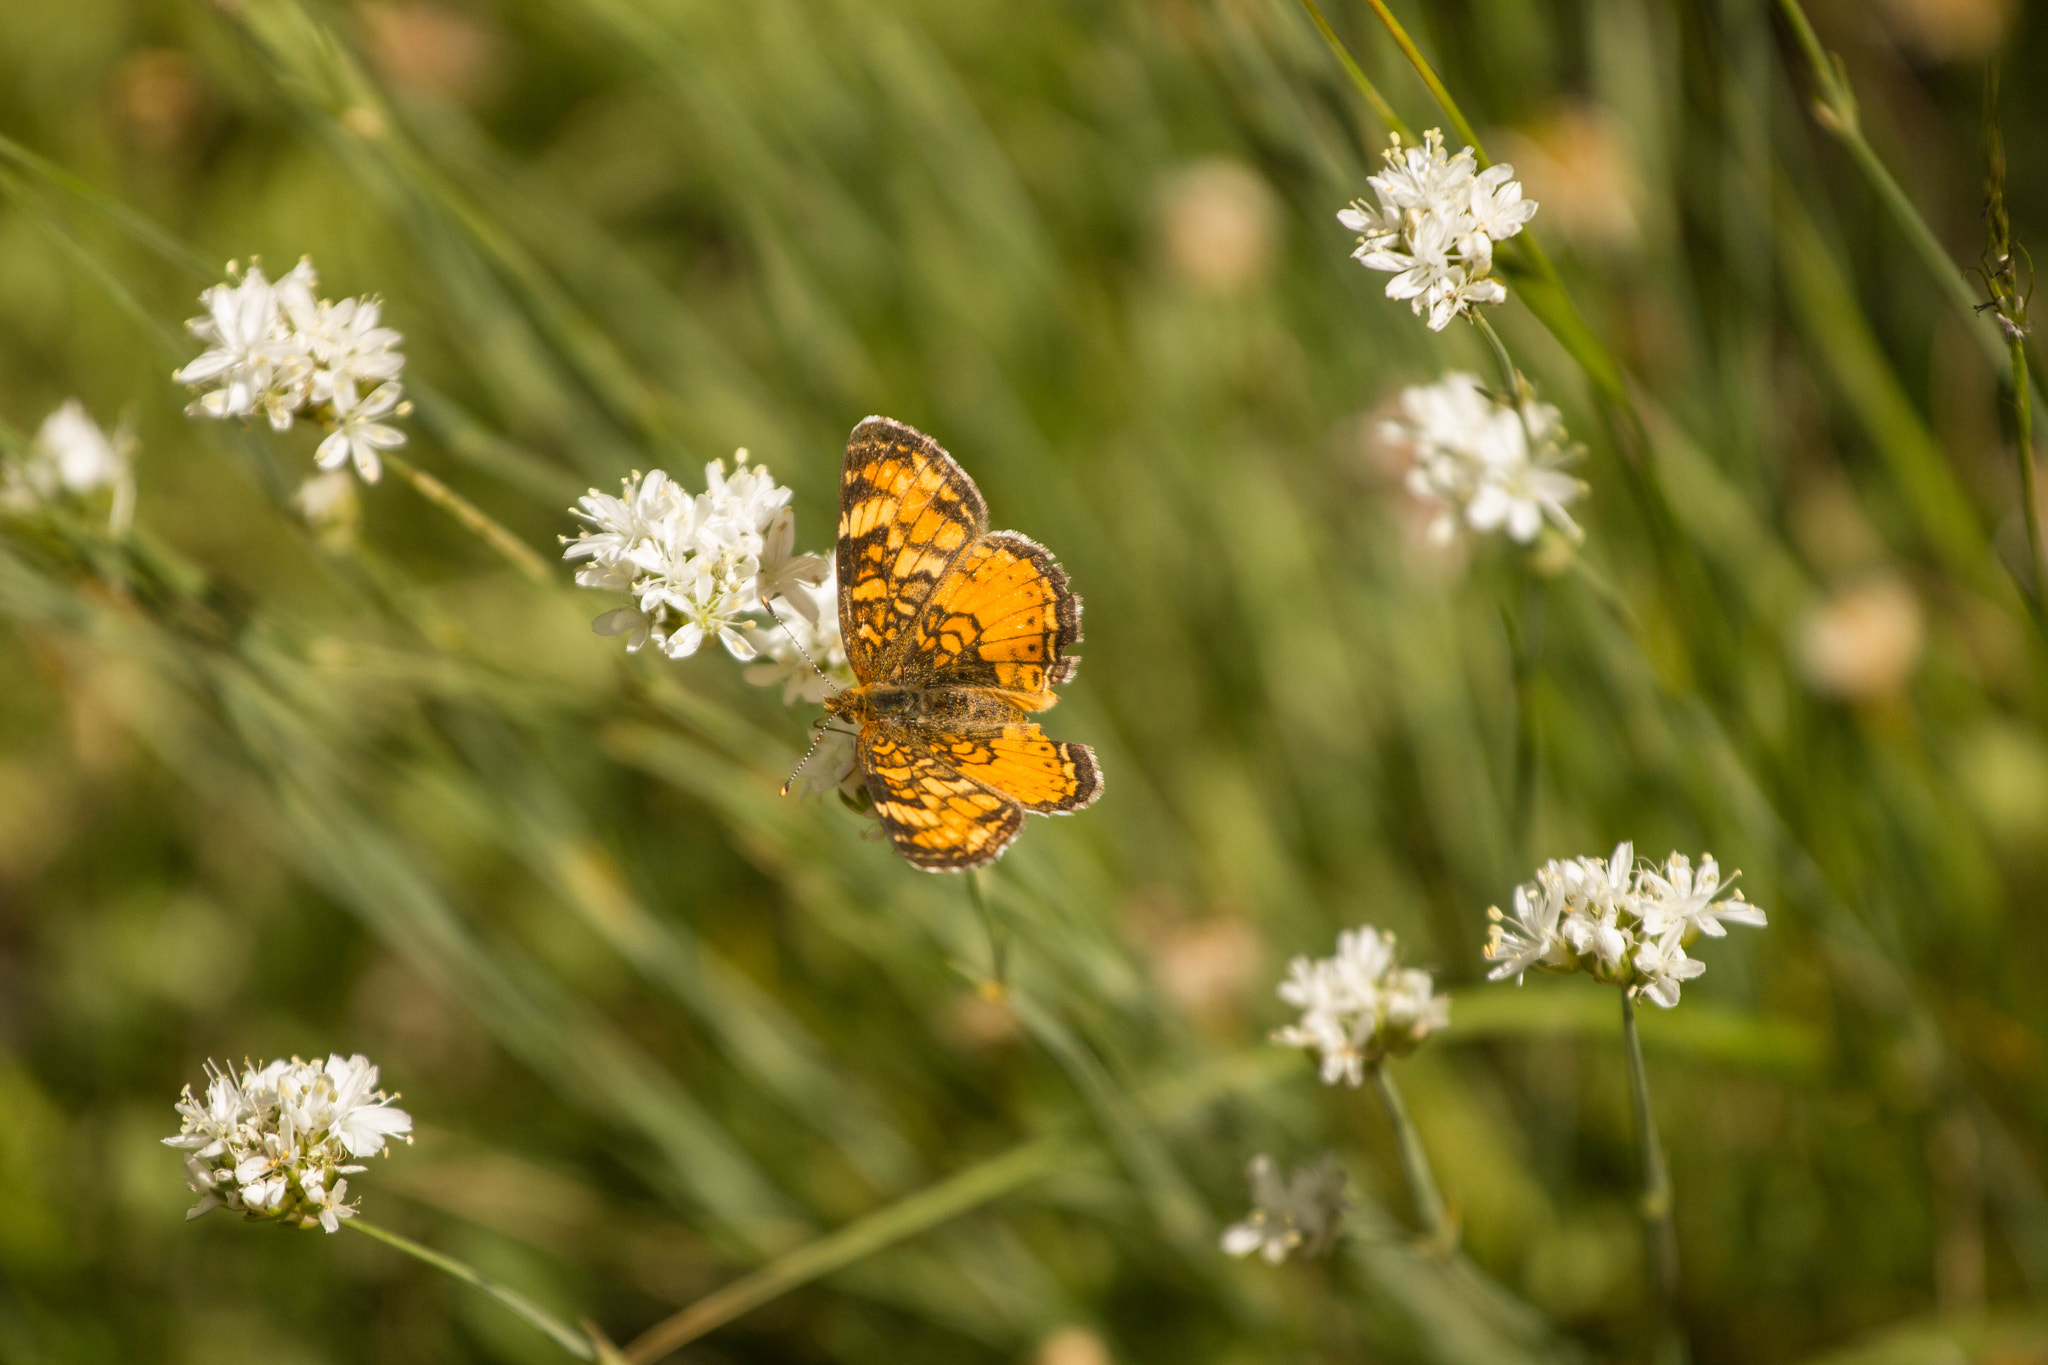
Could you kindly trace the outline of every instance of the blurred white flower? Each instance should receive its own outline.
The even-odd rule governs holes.
[[[87,499],[106,492],[110,496],[109,528],[115,535],[124,534],[133,520],[135,493],[131,467],[134,439],[125,424],[109,436],[76,398],[69,399],[46,417],[32,440],[26,458],[0,471],[0,504],[19,510],[47,505],[62,498]]]
[[[1447,157],[1440,130],[1431,129],[1421,145],[1403,146],[1398,137],[1385,153],[1383,174],[1367,178],[1377,204],[1359,200],[1337,214],[1341,224],[1361,237],[1353,257],[1369,268],[1394,274],[1385,291],[1390,298],[1409,300],[1414,313],[1427,316],[1430,329],[1441,330],[1476,304],[1497,304],[1506,298],[1504,286],[1490,276],[1494,242],[1519,234],[1538,206],[1525,198],[1510,166],[1501,163],[1479,173],[1471,147]]]
[[[1435,993],[1429,972],[1397,967],[1394,935],[1368,926],[1339,933],[1336,955],[1318,960],[1300,956],[1292,960],[1288,978],[1277,987],[1280,998],[1302,1011],[1302,1019],[1273,1033],[1273,1041],[1318,1052],[1322,1081],[1360,1086],[1367,1068],[1388,1055],[1403,1055],[1430,1033],[1449,1026],[1449,1000]]]
[[[1608,859],[1584,858],[1550,861],[1537,870],[1534,880],[1515,889],[1512,917],[1489,908],[1491,924],[1485,956],[1493,964],[1488,979],[1521,978],[1530,969],[1563,974],[1581,970],[1669,1009],[1678,1002],[1680,983],[1704,972],[1704,964],[1688,957],[1683,949],[1699,936],[1725,937],[1727,924],[1765,926],[1766,915],[1723,881],[1716,859],[1704,854],[1696,867],[1689,858],[1674,852],[1660,865],[1636,865],[1632,843],[1623,842]]]
[[[1517,406],[1496,399],[1470,373],[1453,371],[1433,385],[1406,387],[1400,396],[1398,415],[1382,425],[1382,440],[1410,451],[1412,462],[1405,482],[1412,495],[1443,508],[1430,530],[1431,537],[1442,544],[1454,537],[1460,520],[1477,532],[1500,530],[1517,543],[1532,543],[1546,519],[1575,541],[1582,535],[1565,506],[1583,495],[1586,486],[1558,467],[1576,453],[1567,440],[1556,409],[1529,396]]]
[[[865,788],[857,767],[857,737],[854,732],[828,726],[817,734],[815,747],[793,776],[789,788],[801,797],[826,795],[836,790],[850,797],[858,795]]]
[[[338,470],[316,474],[304,480],[292,496],[292,502],[323,546],[331,550],[345,549],[353,542],[360,526],[361,507],[355,478],[347,472]]]
[[[1792,642],[1794,659],[1802,678],[1818,693],[1854,702],[1869,701],[1895,695],[1907,684],[1924,651],[1926,632],[1923,609],[1911,586],[1894,573],[1880,573],[1835,594],[1803,615]]]
[[[194,417],[249,418],[261,413],[277,431],[289,430],[300,416],[318,420],[332,432],[319,447],[319,467],[332,470],[351,463],[365,482],[375,482],[382,468],[377,451],[397,448],[406,441],[403,432],[376,419],[410,412],[397,381],[404,364],[398,332],[381,325],[381,302],[368,298],[328,301],[317,298],[317,275],[308,258],[273,284],[255,262],[244,273],[230,261],[227,282],[202,293],[206,314],[187,323],[189,331],[209,348],[172,376],[199,392],[186,412]]]
[[[672,658],[688,657],[715,638],[737,659],[748,662],[764,651],[779,666],[776,639],[788,648],[788,637],[757,619],[771,609],[829,655],[836,648],[837,626],[830,593],[822,603],[817,594],[827,575],[820,556],[796,553],[792,490],[776,483],[766,467],[751,465],[743,448],[730,474],[722,460],[705,466],[706,491],[692,496],[661,469],[625,478],[619,497],[591,490],[570,511],[589,528],[574,539],[565,538],[564,559],[588,561],[575,574],[579,586],[631,594],[635,605],[603,613],[592,624],[598,634],[626,636],[629,652],[651,641]],[[794,683],[778,668],[766,682]]]
[[[1328,1153],[1309,1166],[1296,1168],[1289,1180],[1283,1182],[1269,1156],[1256,1155],[1247,1167],[1253,1207],[1246,1218],[1226,1228],[1220,1239],[1223,1251],[1241,1258],[1257,1250],[1269,1264],[1280,1265],[1296,1248],[1313,1257],[1327,1253],[1334,1243],[1349,1204],[1344,1196],[1345,1176]]]
[[[788,592],[770,602],[771,621],[749,629],[749,639],[760,659],[743,670],[747,683],[763,687],[782,686],[784,705],[821,703],[831,691],[855,685],[838,623],[836,573],[827,573],[821,583],[810,585],[795,581]]]
[[[268,1218],[303,1227],[319,1226],[331,1233],[356,1210],[346,1201],[347,1175],[366,1168],[350,1161],[377,1155],[395,1138],[411,1142],[412,1119],[377,1087],[378,1069],[360,1054],[345,1058],[335,1053],[323,1064],[293,1058],[259,1067],[247,1063],[239,1074],[208,1062],[205,1097],[196,1097],[188,1085],[177,1105],[182,1131],[163,1142],[187,1152],[186,1183],[202,1197],[188,1218],[225,1205],[253,1219]]]

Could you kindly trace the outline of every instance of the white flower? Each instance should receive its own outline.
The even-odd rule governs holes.
[[[770,622],[749,630],[749,638],[761,659],[744,670],[745,681],[758,687],[782,686],[784,705],[821,703],[834,689],[851,687],[855,681],[846,654],[838,620],[836,574],[827,573],[823,581],[811,587],[797,581],[786,594],[769,603]]]
[[[1704,972],[1704,964],[1687,957],[1684,946],[1700,935],[1725,937],[1727,924],[1765,925],[1765,913],[1744,901],[1722,881],[1718,864],[1711,855],[1702,856],[1697,867],[1685,856],[1673,852],[1661,866],[1635,866],[1633,845],[1624,841],[1607,859],[1583,858],[1550,861],[1538,870],[1534,881],[1515,890],[1513,919],[1489,909],[1492,925],[1484,955],[1494,964],[1488,979],[1520,978],[1530,968],[1564,974],[1580,970],[1668,1009],[1677,1004],[1681,983]]]
[[[1680,997],[1680,983],[1704,973],[1705,964],[1687,957],[1683,945],[1683,926],[1675,925],[1659,938],[1646,942],[1637,950],[1632,962],[1640,978],[1635,989],[1665,1009],[1675,1007]]]
[[[1530,968],[1559,966],[1569,959],[1570,950],[1560,931],[1560,919],[1567,903],[1563,878],[1548,867],[1539,871],[1535,881],[1516,887],[1512,897],[1513,916],[1510,920],[1495,906],[1487,911],[1491,924],[1484,956],[1495,964],[1487,976],[1494,981],[1513,975],[1519,982]]]
[[[26,458],[0,471],[0,504],[23,511],[69,498],[86,499],[104,492],[110,494],[109,528],[116,536],[125,533],[132,520],[135,496],[131,462],[135,441],[125,424],[111,436],[102,429],[77,398],[69,399],[46,417],[32,440]]]
[[[305,258],[273,285],[253,262],[245,274],[229,263],[230,283],[213,286],[201,294],[208,313],[187,325],[209,349],[172,376],[200,393],[186,411],[194,417],[252,417],[260,412],[277,431],[289,430],[300,417],[312,417],[328,425],[331,434],[321,443],[318,456],[322,469],[337,469],[352,461],[365,482],[375,482],[380,466],[377,451],[403,444],[403,434],[374,420],[391,412],[406,415],[396,382],[404,366],[399,333],[381,325],[381,303],[369,298],[329,301],[316,298],[317,273]],[[385,407],[374,411],[380,393],[388,391]]]
[[[279,361],[290,358],[279,334],[279,308],[275,290],[259,266],[253,263],[238,283],[211,286],[200,295],[207,314],[187,322],[188,330],[209,348],[174,374],[174,381],[194,387],[213,385],[187,410],[195,415],[222,417],[251,415],[270,386]],[[232,281],[237,272],[232,262],[227,269]]]
[[[1494,242],[1518,234],[1536,210],[1535,202],[1525,199],[1509,165],[1497,165],[1478,173],[1473,148],[1447,156],[1440,130],[1431,129],[1421,145],[1403,147],[1398,138],[1384,154],[1385,170],[1367,180],[1378,202],[1356,201],[1337,215],[1341,224],[1361,237],[1353,256],[1369,268],[1394,274],[1385,291],[1390,298],[1409,300],[1415,313],[1426,316],[1431,330],[1441,330],[1476,304],[1497,304],[1505,299],[1505,288],[1490,276]]]
[[[375,483],[381,478],[381,462],[378,451],[401,447],[407,440],[403,432],[379,420],[394,413],[403,414],[400,402],[402,390],[398,383],[385,383],[348,407],[340,406],[342,394],[336,394],[333,429],[316,450],[315,462],[322,470],[337,470],[352,461],[356,472],[365,483]]]
[[[270,1218],[304,1227],[319,1226],[332,1233],[356,1210],[346,1201],[347,1175],[367,1169],[351,1160],[381,1153],[394,1138],[411,1142],[412,1118],[390,1102],[394,1098],[377,1089],[378,1069],[364,1057],[334,1054],[323,1065],[294,1058],[259,1067],[247,1064],[239,1075],[209,1063],[205,1099],[195,1098],[189,1085],[177,1105],[182,1130],[164,1143],[187,1151],[187,1185],[202,1197],[188,1218],[224,1205],[252,1218]]]
[[[788,789],[797,791],[800,797],[821,796],[837,790],[848,796],[857,796],[864,788],[864,779],[859,775],[857,761],[857,737],[854,732],[829,726],[818,733],[814,749],[793,776]]]
[[[1713,898],[1723,890],[1717,861],[1710,855],[1703,856],[1696,871],[1685,856],[1673,852],[1661,870],[1645,870],[1640,880],[1643,919],[1647,933],[1657,934],[1674,925],[1712,937],[1726,936],[1725,922],[1760,927],[1766,924],[1766,913],[1742,900],[1740,890],[1732,890],[1728,898],[1718,902]]]
[[[1432,1032],[1448,1026],[1448,999],[1435,995],[1429,972],[1398,968],[1394,935],[1368,926],[1340,933],[1336,955],[1321,960],[1298,956],[1290,964],[1289,976],[1276,989],[1282,999],[1302,1012],[1301,1019],[1274,1032],[1273,1041],[1319,1053],[1321,1079],[1327,1084],[1362,1085],[1366,1069],[1386,1056],[1405,1054]]]
[[[767,468],[750,464],[743,448],[729,474],[722,460],[705,466],[706,491],[693,497],[662,470],[629,476],[617,497],[590,490],[571,511],[588,529],[565,542],[564,559],[587,562],[575,574],[579,586],[631,594],[634,605],[602,613],[592,624],[598,634],[626,636],[629,652],[650,641],[672,658],[690,657],[715,637],[736,660],[749,661],[766,651],[775,664],[760,682],[780,681],[815,700],[824,694],[796,681],[785,666],[796,656],[781,631],[758,617],[773,611],[818,655],[838,652],[838,665],[844,664],[829,590],[818,600],[827,569],[819,556],[794,553],[795,532],[790,489],[776,483]]]
[[[1348,1205],[1344,1194],[1345,1176],[1327,1153],[1314,1164],[1296,1169],[1289,1181],[1282,1182],[1270,1158],[1259,1154],[1248,1165],[1253,1207],[1248,1217],[1228,1227],[1220,1237],[1223,1251],[1239,1258],[1257,1250],[1269,1264],[1280,1265],[1297,1247],[1310,1256],[1324,1255],[1334,1243]]]
[[[304,479],[290,500],[325,547],[335,550],[343,549],[353,542],[360,524],[361,509],[356,480],[349,472],[336,470],[317,474]]]
[[[1400,395],[1398,416],[1382,424],[1382,438],[1412,452],[1406,487],[1418,498],[1445,506],[1431,530],[1432,538],[1444,543],[1454,536],[1459,519],[1479,533],[1501,530],[1519,544],[1534,541],[1546,518],[1574,540],[1582,533],[1564,508],[1584,493],[1584,485],[1556,467],[1574,453],[1567,443],[1555,408],[1527,399],[1517,407],[1493,399],[1473,374],[1453,371],[1433,385],[1408,387]]]

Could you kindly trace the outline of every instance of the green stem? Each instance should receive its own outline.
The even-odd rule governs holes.
[[[1440,1254],[1447,1254],[1454,1246],[1456,1235],[1419,1134],[1408,1113],[1390,1072],[1383,1061],[1370,1067],[1370,1073],[1396,1137],[1404,1173],[1415,1208],[1418,1223],[1431,1250]]]
[[[790,1253],[716,1291],[652,1327],[624,1349],[623,1358],[632,1365],[649,1365],[756,1307],[813,1280],[840,1269],[1074,1161],[1077,1154],[1075,1143],[1057,1137],[1034,1141],[944,1181]]]
[[[1491,164],[1474,129],[1404,28],[1383,0],[1368,0],[1368,3],[1445,113],[1458,137],[1473,150],[1482,169]]]
[[[405,1253],[488,1295],[549,1337],[578,1360],[598,1360],[598,1352],[587,1335],[563,1323],[514,1290],[492,1281],[470,1266],[358,1217],[345,1220],[343,1225]]]
[[[419,494],[447,512],[532,580],[543,583],[550,577],[550,565],[505,527],[437,478],[400,457],[384,451],[382,462],[410,483]]]
[[[1505,395],[1512,401],[1519,403],[1521,396],[1520,375],[1498,333],[1482,313],[1474,309],[1467,314],[1486,340],[1501,375]]]
[[[985,992],[991,988],[999,994],[1007,985],[1007,936],[990,903],[984,881],[985,872],[981,869],[971,869],[965,874],[969,898],[984,926],[989,939],[991,970],[989,980],[982,985]]]
[[[1644,1226],[1647,1263],[1656,1299],[1657,1320],[1652,1359],[1661,1363],[1682,1362],[1687,1354],[1675,1322],[1679,1266],[1673,1214],[1672,1189],[1652,1111],[1641,1046],[1636,1024],[1634,996],[1625,988],[1621,991],[1623,1030],[1641,1169],[1642,1187],[1639,1210]]]
[[[1357,89],[1383,125],[1406,141],[1413,141],[1413,133],[1361,68],[1329,23],[1315,0],[1301,0],[1303,6]]]
[[[1798,0],[1778,0],[1778,5],[1806,62],[1815,87],[1819,123],[1845,147],[1858,169],[1874,191],[1885,212],[1960,317],[1969,322],[1969,330],[1995,369],[2006,370],[2008,358],[1998,336],[1985,328],[1966,278],[1862,132],[1856,100],[1839,61],[1825,50]]]
[[[2048,546],[2044,546],[2043,532],[2036,492],[2036,461],[2031,439],[2031,406],[2029,390],[2029,366],[2023,340],[2015,337],[2009,344],[2013,376],[2013,402],[2016,439],[2022,490],[2022,507],[2028,541],[2033,594],[2037,603],[2043,602],[2048,591]]]

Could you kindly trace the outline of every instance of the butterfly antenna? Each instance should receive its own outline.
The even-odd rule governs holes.
[[[821,719],[814,724],[812,741],[781,788],[780,796],[787,797],[797,778],[813,756],[822,741],[826,721]]]
[[[840,690],[839,686],[817,663],[803,643],[787,623],[774,608],[773,604],[764,597],[762,603],[802,658],[827,685],[835,693]]]

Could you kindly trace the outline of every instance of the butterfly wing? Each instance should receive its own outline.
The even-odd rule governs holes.
[[[888,722],[870,722],[861,728],[857,756],[879,819],[898,852],[911,864],[926,871],[962,870],[990,863],[1012,842],[1023,825],[1024,811],[1019,802],[961,774],[944,756],[943,741]]]
[[[1101,774],[1089,745],[1048,739],[1036,723],[1019,721],[990,734],[946,734],[929,737],[934,756],[963,778],[982,785],[1038,814],[1069,814],[1092,804],[1101,793]]]
[[[1065,652],[1081,639],[1081,600],[1068,586],[1066,575],[1047,550],[1014,531],[983,534],[958,556],[932,594],[909,639],[895,672],[905,682],[928,687],[973,687],[999,690],[1008,701],[1027,710],[1047,709],[1056,701],[1049,688],[1070,679],[1080,659]]]
[[[911,427],[884,417],[869,417],[853,430],[844,453],[836,553],[842,635],[854,674],[863,684],[889,676],[926,605],[963,550],[980,539],[987,526],[986,504],[970,478],[935,441]]]

